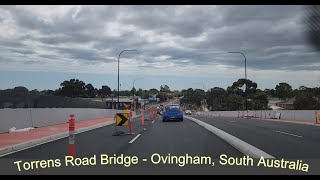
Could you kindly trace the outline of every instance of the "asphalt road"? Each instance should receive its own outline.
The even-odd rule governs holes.
[[[140,160],[145,158],[149,161],[141,165],[130,168],[115,166],[108,166],[108,169],[102,166],[97,166],[70,168],[60,168],[38,169],[21,172],[23,174],[52,174],[56,173],[63,174],[67,173],[102,174],[115,174],[120,173],[125,170],[125,173],[135,174],[136,173],[140,174],[157,173],[157,169],[162,168],[162,172],[167,173],[172,171],[178,173],[192,172],[195,167],[190,167],[187,171],[180,168],[176,165],[153,165],[150,161],[152,155],[156,153],[165,156],[184,156],[187,154],[190,156],[209,156],[214,159],[218,159],[221,154],[225,154],[234,157],[241,157],[244,155],[210,132],[196,124],[186,119],[182,122],[162,122],[160,116],[154,123],[147,115],[145,123],[145,126],[141,126],[141,121],[139,117],[133,121],[135,135],[112,136],[115,127],[111,125],[76,135],[76,156],[81,158],[86,157],[99,156],[102,154],[106,154],[110,156],[114,154],[128,156],[137,156]],[[19,160],[27,162],[38,160],[59,159],[63,160],[64,156],[66,156],[68,151],[68,139],[66,138],[38,146],[0,158],[0,166],[3,172],[17,174],[17,166],[12,163]],[[202,170],[209,172],[213,172],[211,166],[208,166]],[[128,127],[122,127],[124,132]],[[144,171],[149,168],[152,169],[148,172]],[[225,169],[227,172],[229,169]]]
[[[112,156],[115,154],[118,156],[137,156],[140,162],[135,165],[131,164],[130,168],[120,165],[99,165],[99,164],[87,166],[66,166],[46,168],[36,168],[31,170],[19,172],[14,162],[20,160],[24,163],[38,160],[61,159],[61,165],[65,163],[64,158],[67,154],[68,150],[68,139],[66,138],[41,145],[0,158],[0,174],[306,174],[300,171],[276,168],[266,168],[254,166],[223,166],[219,165],[219,156],[225,153],[228,157],[237,158],[242,158],[244,155],[212,133],[195,123],[185,118],[183,122],[161,122],[161,115],[156,121],[152,121],[146,112],[145,126],[141,126],[141,119],[137,118],[133,120],[133,129],[134,135],[111,136],[116,128],[112,125],[103,127],[76,135],[76,157],[81,158],[90,158],[96,156],[99,162],[101,154]],[[249,119],[245,119],[214,117],[193,116],[198,119],[208,123],[278,158],[300,159],[315,158],[319,159],[320,139],[319,127],[296,124],[284,123]],[[215,165],[186,165],[180,168],[177,163],[157,164],[151,163],[151,156],[158,154],[164,157],[179,156],[202,156],[211,157]],[[312,165],[312,173],[319,174],[316,167],[320,162],[319,160]],[[117,129],[128,133],[128,127],[119,127]]]
[[[237,118],[217,117],[195,116],[191,116],[214,126],[260,149],[277,158],[307,159],[320,159],[320,126],[305,125],[299,124],[280,122],[269,121],[253,119]]]

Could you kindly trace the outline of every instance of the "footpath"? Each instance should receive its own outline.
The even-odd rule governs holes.
[[[8,133],[0,133],[0,157],[8,153],[21,150],[27,148],[41,144],[55,140],[67,137],[69,134],[69,123],[62,123],[64,124],[59,124],[41,127],[36,128],[29,131]],[[106,117],[106,118],[78,121],[76,123],[76,133],[80,133],[108,125],[113,124],[114,118],[112,117]]]

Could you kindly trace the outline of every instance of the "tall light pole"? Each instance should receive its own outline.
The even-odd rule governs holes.
[[[132,108],[134,104],[134,93],[135,95],[134,89],[133,91],[134,87],[134,84],[136,80],[144,79],[142,78],[136,78],[138,79],[134,79],[133,82],[133,88],[132,87],[133,94],[132,99],[133,101]],[[131,109],[134,110],[134,108]]]
[[[243,58],[244,56],[245,64],[245,85],[246,85],[245,89],[245,93],[246,99],[245,104],[246,112],[248,110],[247,107],[247,79],[246,64],[246,56],[241,52],[227,52],[230,53],[235,53],[242,54]]]
[[[120,105],[119,98],[120,94],[119,87],[119,67],[120,57],[123,52],[130,51],[138,51],[136,50],[125,50],[121,51],[118,57],[118,96],[117,101],[118,99],[117,104],[118,104],[117,109],[119,109]]]

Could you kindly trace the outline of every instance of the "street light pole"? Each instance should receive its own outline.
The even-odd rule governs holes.
[[[247,78],[246,63],[246,56],[241,52],[227,52],[230,53],[235,53],[242,54],[243,58],[244,56],[245,64],[245,81],[246,79],[245,86],[246,84],[245,91],[246,100],[245,104],[246,112],[248,110],[247,107]]]
[[[118,92],[117,105],[118,103],[117,109],[119,109],[120,105],[119,98],[120,94],[119,87],[119,67],[120,57],[123,52],[130,51],[137,51],[135,50],[125,50],[121,51],[118,57]]]

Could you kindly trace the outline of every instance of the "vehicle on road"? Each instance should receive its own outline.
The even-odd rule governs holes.
[[[186,110],[185,113],[187,115],[192,115],[192,111],[190,110]]]
[[[180,106],[176,104],[169,104],[165,106],[164,105],[163,114],[163,122],[168,121],[183,121],[183,111],[182,111]]]

